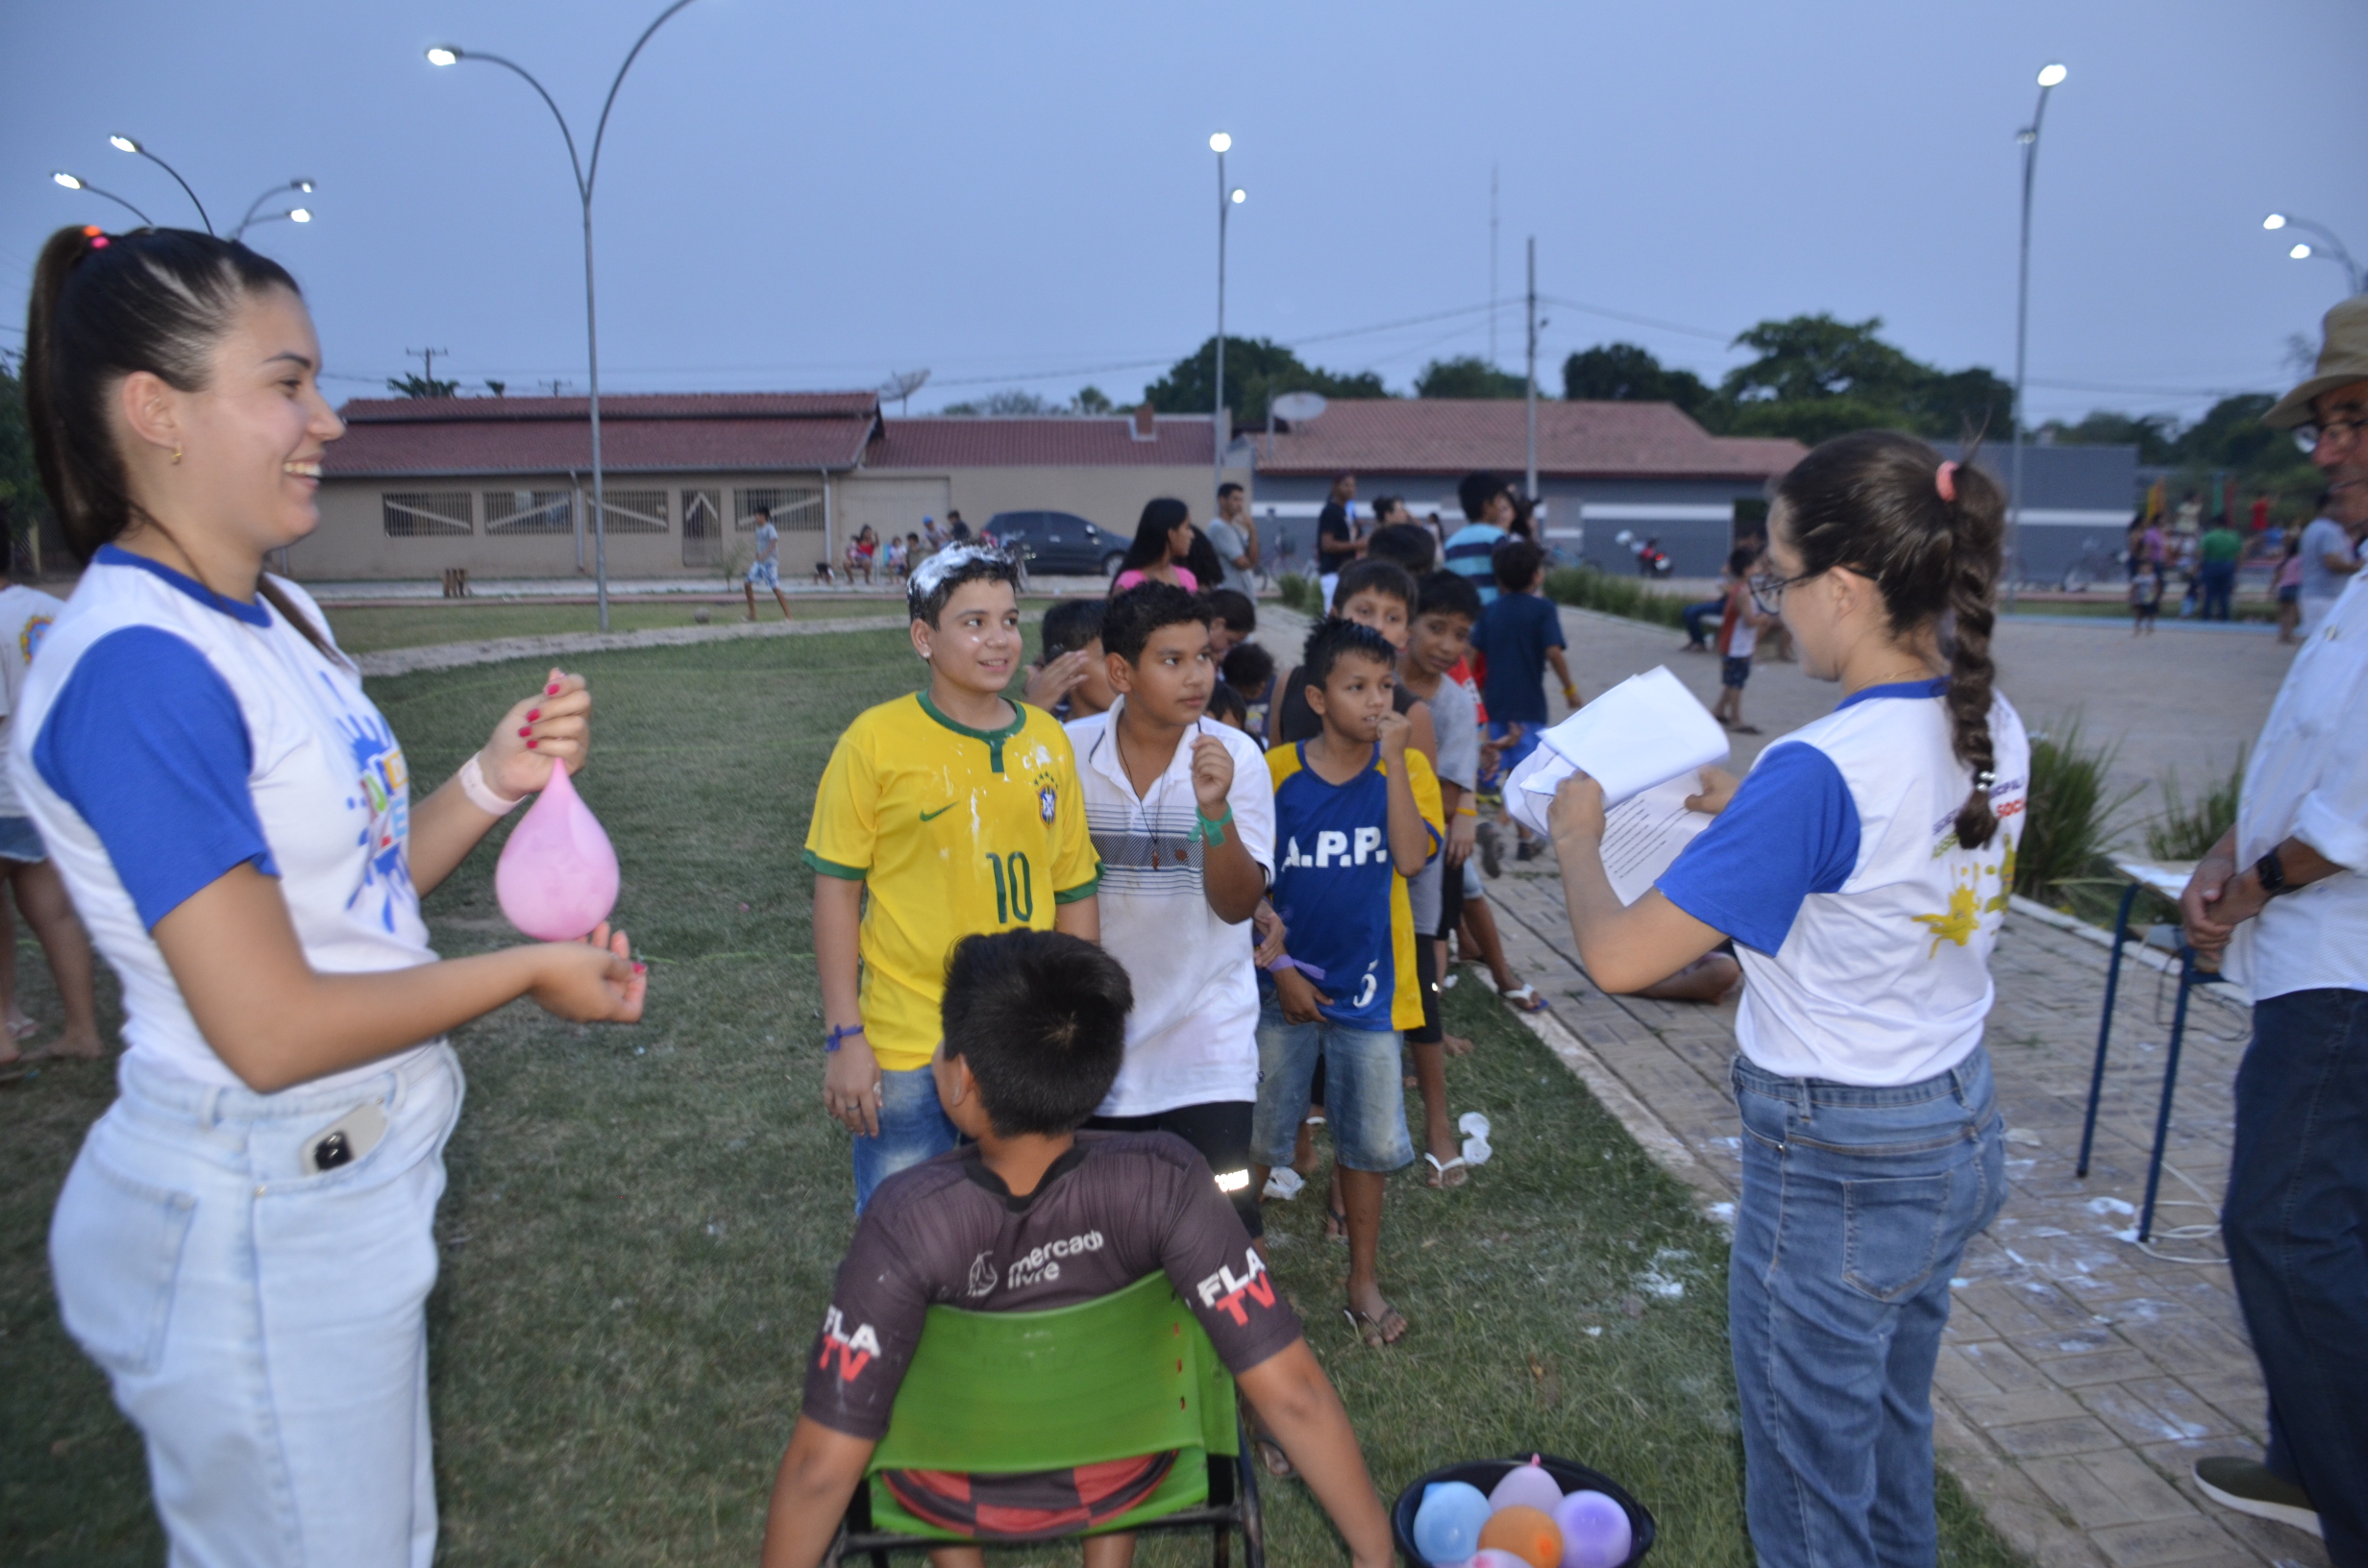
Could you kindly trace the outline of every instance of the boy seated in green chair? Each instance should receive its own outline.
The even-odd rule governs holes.
[[[762,1560],[766,1568],[812,1568],[822,1560],[880,1438],[932,1304],[972,1311],[1037,1311],[1092,1302],[1163,1270],[1345,1540],[1358,1568],[1388,1568],[1393,1549],[1388,1522],[1341,1402],[1200,1155],[1173,1134],[1076,1132],[1107,1093],[1122,1063],[1132,990],[1123,968],[1098,946],[1063,933],[1020,929],[964,939],[950,958],[942,1009],[944,1037],[932,1065],[940,1104],[971,1143],[890,1178],[877,1188],[837,1274],[831,1302],[808,1362],[802,1411],[774,1487]],[[959,1497],[982,1540],[1029,1538],[1028,1521],[1055,1517],[1116,1518],[1164,1474],[1170,1455],[1033,1475],[955,1477],[882,1472],[897,1500],[919,1514],[933,1498]],[[1089,1536],[1086,1568],[1125,1568],[1133,1556],[1131,1533]],[[977,1546],[934,1549],[935,1568],[978,1568],[984,1557]]]

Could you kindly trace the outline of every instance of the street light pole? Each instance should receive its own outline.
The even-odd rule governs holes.
[[[2289,227],[2306,231],[2320,236],[2332,251],[2324,251],[2307,243],[2297,243],[2287,253],[2290,258],[2299,260],[2318,257],[2337,262],[2345,271],[2349,287],[2347,297],[2368,291],[2368,282],[2363,282],[2363,270],[2335,233],[2312,220],[2273,212],[2263,220],[2262,229],[2273,232]]]
[[[152,219],[127,200],[94,185],[77,176],[65,171],[54,171],[51,177],[53,182],[67,189],[86,191],[113,202],[134,213],[143,225],[152,228],[156,227]]]
[[[1537,352],[1539,331],[1536,281],[1536,242],[1533,234],[1527,241],[1526,335],[1527,339],[1525,495],[1533,504],[1539,500],[1537,439]]]
[[[599,630],[605,632],[611,625],[605,564],[605,517],[600,412],[592,200],[600,152],[617,93],[629,67],[656,30],[694,0],[676,0],[644,30],[619,68],[603,106],[588,163],[580,158],[570,126],[550,94],[533,76],[512,61],[484,53],[465,53],[456,46],[439,45],[426,51],[428,61],[442,68],[469,58],[503,66],[526,81],[542,98],[559,125],[575,175],[582,215],[589,388],[588,410],[594,499],[595,575]]]
[[[306,208],[293,208],[285,211],[258,217],[258,212],[265,202],[282,198],[284,190],[308,194],[314,189],[313,181],[299,178],[270,188],[255,199],[230,237],[234,241],[240,239],[246,230],[256,223],[284,218],[300,223],[309,223],[311,212]]]
[[[1217,329],[1215,350],[1215,386],[1212,416],[1213,485],[1221,484],[1226,441],[1221,428],[1225,424],[1225,403],[1224,386],[1226,257],[1229,207],[1240,195],[1229,191],[1225,174],[1225,155],[1232,143],[1229,135],[1221,131],[1210,136],[1209,145],[1217,155],[1219,208],[1217,292]]]
[[[2023,149],[2014,393],[2011,425],[2012,434],[2007,594],[2010,608],[2014,604],[2021,565],[2022,478],[2024,438],[2030,246],[2034,184],[2040,130],[2049,94],[2068,74],[2062,63],[2051,62],[2042,68],[2036,78],[2040,89],[2033,120],[2017,138]]]
[[[180,185],[197,209],[209,234],[213,234],[210,219],[191,187],[175,169],[134,138],[119,135],[110,135],[110,144],[119,150],[143,157],[166,171]]]

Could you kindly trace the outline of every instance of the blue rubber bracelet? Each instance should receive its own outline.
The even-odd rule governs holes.
[[[828,1031],[824,1047],[826,1054],[834,1053],[840,1049],[845,1039],[864,1034],[864,1025],[833,1027]]]

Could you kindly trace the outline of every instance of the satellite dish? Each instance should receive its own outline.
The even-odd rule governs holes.
[[[1274,417],[1295,424],[1313,420],[1320,416],[1328,406],[1327,400],[1320,394],[1310,391],[1300,391],[1286,394],[1274,399],[1270,406]]]
[[[898,401],[901,406],[910,395],[926,383],[931,374],[928,369],[925,368],[914,372],[892,373],[889,380],[876,390],[881,402]]]

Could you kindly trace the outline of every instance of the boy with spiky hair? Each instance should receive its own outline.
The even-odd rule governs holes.
[[[1405,1319],[1381,1296],[1376,1252],[1386,1174],[1415,1160],[1405,1122],[1399,1033],[1424,1021],[1408,880],[1422,870],[1443,840],[1440,795],[1432,766],[1410,743],[1413,726],[1394,706],[1397,649],[1373,627],[1336,618],[1323,622],[1308,639],[1299,674],[1322,728],[1314,739],[1273,747],[1266,758],[1274,792],[1278,867],[1270,898],[1288,930],[1286,962],[1276,963],[1258,1029],[1261,1073],[1252,1141],[1252,1186],[1262,1189],[1270,1168],[1290,1163],[1319,1059],[1326,1066],[1325,1100],[1350,1257],[1346,1311],[1363,1337],[1376,1347],[1405,1335]]]
[[[1126,971],[1109,953],[1059,933],[1014,931],[967,938],[952,950],[944,984],[942,1041],[932,1066],[935,1097],[973,1143],[888,1181],[856,1230],[806,1363],[802,1409],[775,1482],[762,1558],[763,1568],[816,1568],[880,1441],[933,1304],[974,1312],[1035,1312],[1085,1305],[1164,1272],[1349,1547],[1355,1568],[1390,1568],[1391,1528],[1339,1398],[1303,1337],[1298,1321],[1195,1151],[1172,1134],[1090,1132],[1079,1127],[1120,1072],[1133,993]],[[887,1468],[877,1481],[907,1513],[974,1541],[1007,1543],[1071,1532],[1120,1517],[1157,1486],[1176,1460],[1172,1450],[1065,1470],[974,1475]],[[1087,1568],[1130,1562],[1133,1538],[1122,1532],[1087,1537]],[[979,1568],[982,1548],[966,1542],[932,1551],[938,1568]]]
[[[1024,699],[1066,722],[1107,711],[1115,698],[1106,677],[1100,639],[1107,600],[1064,600],[1048,608],[1041,621],[1039,661],[1028,673]]]
[[[1067,736],[1047,713],[1002,698],[1022,655],[1016,565],[998,550],[968,544],[929,556],[908,582],[911,646],[930,669],[926,689],[862,713],[839,738],[819,788],[802,859],[815,873],[813,934],[825,1013],[825,1108],[851,1131],[858,1213],[886,1176],[954,1147],[955,1130],[939,1108],[927,1066],[938,1038],[945,955],[962,937],[976,932],[1048,927],[1098,940],[1098,869]]]

